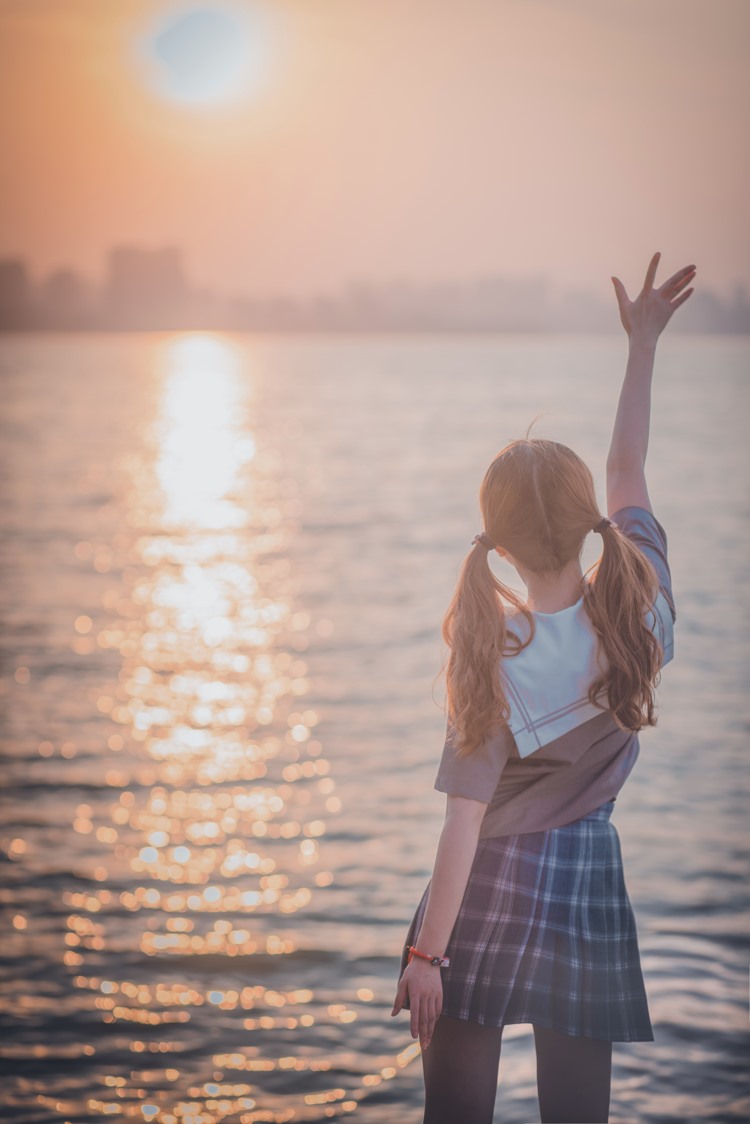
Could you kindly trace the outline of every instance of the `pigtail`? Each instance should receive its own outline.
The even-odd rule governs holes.
[[[584,604],[606,656],[608,668],[591,686],[588,698],[593,704],[606,707],[622,729],[635,731],[656,724],[655,695],[663,654],[660,643],[648,624],[647,615],[653,607],[658,591],[658,579],[652,563],[613,523],[602,530],[603,552],[600,561],[591,568],[592,580],[583,584]]]
[[[496,578],[490,568],[487,548],[480,542],[475,545],[464,561],[453,597],[442,622],[442,637],[451,650],[445,671],[448,710],[451,723],[458,734],[458,756],[466,756],[481,745],[499,720],[507,722],[510,710],[499,672],[500,661],[505,653],[518,651],[532,639],[534,628],[533,618],[515,593]],[[516,607],[529,621],[530,633],[525,642],[507,629],[503,597]]]
[[[496,726],[509,723],[510,707],[502,686],[501,660],[525,648],[534,636],[535,619],[516,593],[502,584],[491,571],[487,552],[493,545],[532,573],[558,574],[569,562],[579,558],[587,535],[594,527],[603,534],[602,559],[587,572],[581,585],[584,605],[598,638],[603,658],[601,673],[589,690],[589,701],[610,713],[622,729],[635,731],[655,723],[655,691],[664,654],[648,620],[658,594],[658,578],[651,562],[615,524],[599,516],[592,473],[574,451],[559,443],[537,438],[512,441],[490,462],[478,494],[484,532],[464,561],[455,592],[443,621],[442,634],[451,651],[446,670],[448,717],[458,737],[457,751],[462,757],[479,748]],[[514,620],[526,619],[528,636],[523,640],[507,627],[508,606],[515,607]]]

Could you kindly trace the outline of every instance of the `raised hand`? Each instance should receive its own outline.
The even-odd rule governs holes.
[[[696,266],[690,265],[682,268],[657,289],[652,288],[661,254],[657,251],[650,261],[642,290],[634,301],[630,300],[622,283],[617,277],[612,277],[618,302],[621,321],[629,337],[643,339],[655,343],[676,309],[695,291],[691,288],[679,295],[684,288],[695,276]]]

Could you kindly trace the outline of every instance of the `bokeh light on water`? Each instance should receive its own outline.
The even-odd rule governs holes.
[[[108,668],[104,689],[78,698],[77,708],[90,707],[88,744],[46,736],[36,746],[45,769],[36,771],[51,800],[56,782],[72,797],[69,826],[57,824],[57,876],[73,861],[58,903],[65,941],[55,952],[78,998],[64,1000],[59,1033],[30,1047],[26,1034],[5,1049],[22,1071],[9,1087],[9,1103],[22,1119],[47,1110],[57,1119],[118,1115],[172,1122],[317,1120],[351,1113],[369,1090],[396,1074],[416,1053],[412,1048],[368,1073],[337,1073],[337,1051],[346,1051],[347,1028],[376,996],[370,987],[317,988],[306,962],[315,960],[315,931],[303,921],[317,891],[335,881],[324,852],[327,827],[343,808],[329,760],[315,730],[320,716],[309,700],[307,651],[311,629],[329,636],[332,622],[313,618],[300,603],[287,547],[298,529],[300,502],[270,435],[253,432],[257,376],[230,340],[199,334],[162,338],[151,347],[151,417],[134,417],[133,445],[111,469],[124,486],[70,551],[82,570],[104,576],[98,609],[89,604],[71,620],[67,648],[94,669]],[[25,877],[48,873],[49,855],[22,831],[4,842],[14,867],[8,900],[19,894]],[[14,916],[16,952],[21,956],[35,909],[31,895]],[[53,996],[20,994],[12,998],[22,1012],[50,1018]],[[87,1039],[79,1041],[67,1019],[75,1008],[89,1013]],[[63,1077],[57,1071],[65,1058],[96,1061]],[[20,664],[15,681],[28,684],[37,672]],[[56,722],[75,717],[63,701]]]
[[[535,430],[574,446],[595,471],[599,493],[625,343],[612,337],[354,337],[125,333],[6,337],[0,350],[0,652],[2,696],[0,770],[0,1076],[3,1118],[25,1124],[122,1117],[169,1122],[362,1120],[366,1124],[420,1124],[423,1101],[420,1058],[405,1013],[390,1019],[403,937],[432,868],[445,804],[432,786],[442,745],[440,620],[478,524],[478,486],[492,455],[545,409]],[[677,653],[660,686],[660,725],[643,735],[641,755],[615,812],[639,937],[656,1041],[617,1045],[613,1067],[612,1124],[747,1120],[747,689],[748,526],[746,521],[748,340],[678,336],[665,340],[655,385],[649,480],[655,510],[667,530],[678,611]],[[532,1028],[520,1025],[504,1032],[496,1118],[514,1124],[538,1119]]]

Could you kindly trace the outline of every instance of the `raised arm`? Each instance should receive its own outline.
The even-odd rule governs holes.
[[[693,292],[692,287],[678,296],[695,275],[695,265],[686,266],[676,273],[658,289],[654,289],[653,284],[660,257],[657,251],[649,264],[643,288],[635,301],[630,301],[621,280],[612,277],[618,302],[621,320],[629,341],[628,361],[618,404],[607,462],[607,511],[611,515],[623,506],[639,506],[652,511],[644,474],[650,426],[651,386],[657,341],[673,313]]]

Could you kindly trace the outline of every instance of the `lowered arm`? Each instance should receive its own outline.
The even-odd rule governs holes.
[[[415,942],[417,948],[425,953],[443,956],[461,906],[478,842],[480,828],[487,804],[467,797],[448,795],[445,820],[438,844],[427,904],[421,927]]]

